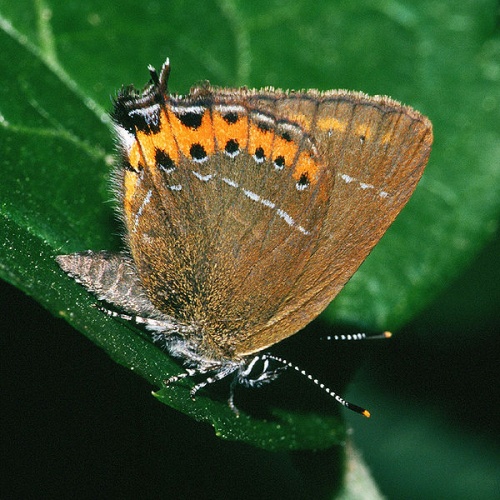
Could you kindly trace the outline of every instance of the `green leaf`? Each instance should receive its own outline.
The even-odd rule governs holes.
[[[179,371],[178,365],[136,330],[107,317],[91,306],[95,300],[57,268],[53,256],[76,250],[120,249],[120,224],[115,220],[109,183],[114,147],[109,118],[110,98],[123,83],[141,87],[148,78],[146,64],[160,65],[168,55],[172,64],[171,90],[185,92],[191,83],[208,78],[216,85],[274,86],[288,88],[348,88],[374,94],[388,94],[428,114],[434,124],[435,144],[429,166],[413,198],[390,230],[326,313],[326,319],[375,330],[400,327],[425,307],[465,265],[495,230],[498,216],[500,85],[500,38],[493,34],[495,1],[465,2],[375,2],[298,2],[225,0],[198,2],[194,8],[182,2],[99,2],[71,3],[59,1],[11,2],[1,0],[0,5],[0,67],[3,75],[0,93],[1,186],[0,275],[67,320],[120,363],[137,372],[159,388],[163,379]],[[243,415],[237,419],[223,402],[202,394],[194,404],[189,398],[187,386],[181,385],[157,392],[158,399],[202,421],[210,422],[220,437],[240,440],[269,449],[324,448],[344,441],[344,427],[337,417],[282,410],[277,400],[268,420]]]

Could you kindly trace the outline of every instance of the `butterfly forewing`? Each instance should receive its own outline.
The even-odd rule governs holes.
[[[410,197],[427,161],[432,140],[431,125],[425,117],[387,98],[370,98],[361,94],[341,91],[293,93],[272,90],[220,89],[206,85],[193,88],[187,97],[163,95],[153,86],[141,103],[141,109],[129,111],[127,116],[134,115],[133,142],[127,148],[123,185],[124,218],[126,222],[129,246],[142,282],[154,305],[163,313],[177,318],[180,322],[199,326],[204,340],[223,356],[242,356],[261,350],[300,330],[327,306],[363,261]],[[146,124],[137,127],[137,114],[143,114]]]

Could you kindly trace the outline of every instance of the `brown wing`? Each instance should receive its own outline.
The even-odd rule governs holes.
[[[425,166],[431,143],[430,123],[416,113],[388,100],[371,100],[357,94],[331,93],[285,94],[273,92],[231,91],[197,88],[186,98],[172,98],[164,104],[147,102],[136,112],[145,122],[138,128],[138,116],[133,116],[133,135],[126,135],[126,168],[123,172],[124,212],[130,248],[139,274],[153,304],[164,313],[196,326],[214,353],[232,357],[256,352],[298,331],[324,309],[351,276],[409,198]]]

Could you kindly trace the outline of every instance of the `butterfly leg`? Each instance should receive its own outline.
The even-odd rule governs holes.
[[[173,384],[187,377],[195,376],[198,372],[194,369],[187,369],[186,371],[177,375],[172,376],[167,379],[163,380],[164,385],[168,386]]]
[[[229,364],[229,365],[225,367],[218,366],[214,369],[216,370],[213,376],[208,377],[203,381],[197,384],[191,389],[190,394],[192,399],[194,400],[197,392],[201,389],[206,386],[214,383],[226,377],[238,369],[238,365]],[[197,372],[200,373],[204,373],[214,370],[213,368],[210,370],[204,370],[204,372]]]
[[[235,413],[236,417],[239,417],[240,413],[239,410],[234,403],[234,394],[236,385],[238,385],[238,377],[234,377],[230,385],[230,392],[228,400],[228,405],[231,410]]]

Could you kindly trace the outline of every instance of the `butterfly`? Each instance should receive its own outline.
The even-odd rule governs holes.
[[[326,308],[369,254],[411,196],[428,161],[433,138],[431,122],[416,111],[387,97],[372,97],[351,91],[284,91],[267,88],[261,90],[218,88],[206,83],[194,86],[186,96],[169,93],[167,85],[170,69],[168,58],[159,74],[150,66],[151,83],[141,92],[129,86],[119,93],[112,112],[122,160],[113,177],[120,202],[120,215],[125,225],[125,253],[86,252],[57,256],[60,267],[99,298],[123,312],[110,314],[142,324],[173,356],[183,361],[186,371],[165,381],[171,384],[185,377],[204,376],[190,391],[193,397],[200,388],[234,374],[229,403],[235,412],[233,389],[236,382],[253,387],[274,379],[282,367],[294,365],[268,353],[266,349],[299,331]],[[369,413],[327,389],[342,404],[368,417]]]

